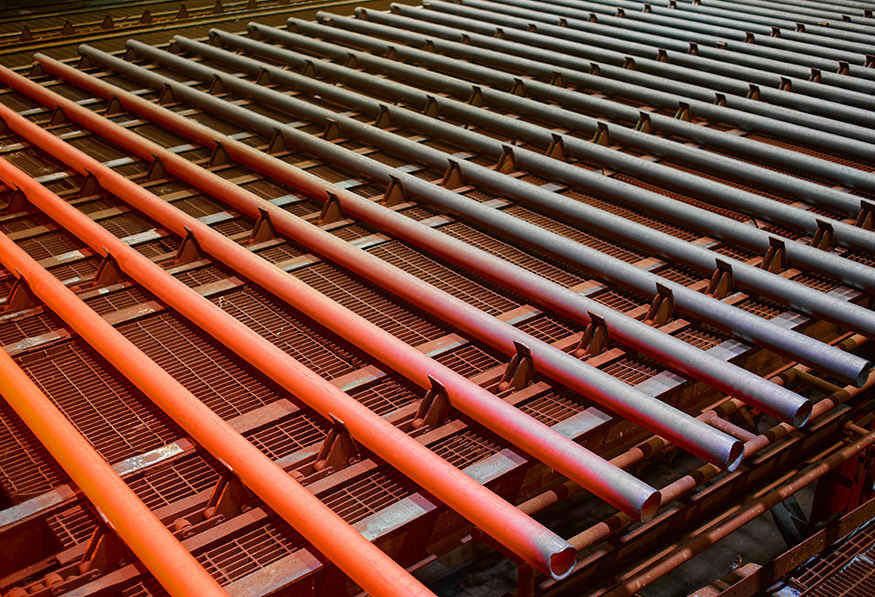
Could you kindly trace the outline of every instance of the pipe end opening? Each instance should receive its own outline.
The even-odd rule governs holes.
[[[741,463],[745,452],[744,443],[740,441],[734,441],[731,446],[726,460],[725,467],[727,471],[731,472],[737,469]]]
[[[550,573],[553,579],[558,580],[562,580],[572,572],[576,559],[577,552],[575,548],[568,544],[565,548],[550,555],[549,563],[550,565]]]
[[[639,520],[642,522],[648,522],[655,516],[661,504],[662,500],[661,494],[658,490],[654,490],[641,506],[639,516]]]
[[[805,400],[799,407],[794,414],[792,422],[793,427],[799,428],[805,426],[809,421],[813,407],[811,400]]]

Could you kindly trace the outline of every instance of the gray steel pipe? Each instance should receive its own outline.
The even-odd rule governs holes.
[[[869,93],[832,88],[803,79],[788,79],[792,88],[783,90],[781,77],[771,76],[759,70],[717,63],[717,68],[702,68],[704,62],[712,62],[695,55],[664,50],[661,58],[656,51],[628,42],[618,43],[619,51],[604,47],[603,38],[572,31],[567,27],[538,26],[532,32],[531,23],[498,15],[494,12],[456,5],[451,14],[393,3],[393,13],[422,22],[422,33],[433,33],[428,23],[448,27],[460,36],[471,32],[491,37],[500,36],[503,40],[527,47],[535,47],[590,61],[595,61],[622,69],[630,58],[634,60],[636,72],[691,85],[707,90],[696,95],[697,99],[710,98],[717,91],[744,97],[749,93],[751,83],[759,84],[759,101],[786,107],[869,128],[875,127],[875,98]],[[678,91],[675,84],[663,84],[666,91]],[[423,6],[431,8],[435,5],[427,1]],[[648,87],[661,88],[651,81]],[[869,86],[875,90],[875,81]],[[407,28],[417,28],[408,23]]]
[[[387,184],[397,177],[413,195],[460,214],[492,230],[500,230],[503,237],[509,236],[528,245],[534,245],[548,254],[604,277],[623,286],[652,296],[657,293],[657,284],[662,283],[673,291],[676,303],[683,311],[696,313],[698,317],[732,333],[747,341],[768,347],[818,368],[823,368],[849,379],[862,379],[868,364],[864,360],[823,344],[812,343],[810,339],[748,313],[669,281],[557,235],[528,224],[504,213],[464,198],[452,192],[329,143],[278,123],[266,117],[256,115],[210,96],[196,91],[84,46],[80,51],[102,64],[159,88],[166,85],[190,102],[242,123],[266,136],[278,129],[290,144],[355,172],[370,176]]]
[[[290,19],[289,24],[313,34],[305,36],[254,23],[249,24],[250,33],[277,42],[298,47],[338,60],[354,57],[358,66],[390,75],[396,79],[409,80],[468,100],[476,92],[481,94],[484,102],[588,135],[596,133],[598,123],[597,119],[560,107],[565,105],[607,116],[614,120],[636,123],[642,113],[633,107],[529,79],[525,85],[527,94],[553,100],[557,105],[545,106],[542,102],[495,89],[490,86],[514,86],[514,75],[470,63],[458,63],[439,55],[328,27],[312,23]],[[643,150],[732,176],[742,176],[756,183],[794,196],[801,200],[855,217],[860,209],[860,199],[854,196],[717,154],[688,147],[657,136],[614,125],[611,130],[612,139]],[[853,187],[875,190],[875,178],[872,174],[799,153],[652,112],[648,116],[652,128],[673,136],[681,136],[740,155],[803,173],[814,173],[824,178]],[[451,62],[462,75],[491,85],[482,87],[461,79],[373,55],[387,52],[393,47],[399,58],[427,65],[439,70],[448,70]],[[340,32],[343,42],[367,48],[370,52],[362,52],[315,39],[314,35],[327,36]],[[243,38],[215,30],[211,34],[219,36],[223,43],[242,43]],[[249,46],[250,51],[261,50],[262,46]]]
[[[610,87],[621,90],[618,95],[643,99],[651,104],[675,108],[678,102],[687,102],[695,113],[702,115],[702,111],[719,107],[713,104],[715,92],[708,88],[679,82],[630,69],[595,63],[552,50],[544,50],[498,38],[431,24],[381,12],[362,10],[358,12],[374,22],[334,16],[333,20],[342,21],[346,27],[424,47],[430,39],[437,51],[468,60],[498,64],[516,71],[522,70],[549,79],[559,73],[570,83],[599,88],[607,92]],[[810,134],[832,151],[875,159],[875,132],[870,129],[811,114],[803,113],[744,97],[726,95],[725,107],[738,109],[753,117],[768,118],[789,134],[798,135],[798,128],[811,128]],[[415,33],[406,29],[415,26],[427,33]],[[841,143],[826,133],[841,135]],[[599,75],[586,74],[592,69],[598,70]],[[318,18],[325,13],[317,13]]]
[[[263,210],[270,213],[276,227],[313,251],[337,260],[341,266],[363,275],[380,273],[382,283],[403,298],[444,319],[465,333],[489,343],[502,352],[513,354],[515,342],[528,347],[539,371],[630,420],[707,460],[729,468],[736,466],[741,457],[741,444],[694,418],[547,344],[489,315],[368,253],[294,218],[280,208],[252,197],[245,205],[235,202],[234,206],[249,212]],[[573,476],[602,498],[628,511],[628,503],[617,496],[635,496],[630,499],[645,520],[654,513],[654,497],[659,495],[644,483],[606,463],[562,436],[553,437],[548,444],[543,438],[558,434],[489,394],[494,400],[474,400],[467,396],[475,387],[481,395],[486,392],[457,374],[440,373],[441,365],[421,366],[429,358],[421,353],[407,354],[396,341],[394,356],[383,360],[404,364],[398,370],[406,375],[410,368],[419,368],[421,372],[413,381],[422,386],[426,372],[433,372],[446,387],[452,404],[462,411],[568,476]],[[229,106],[232,114],[250,114],[248,110],[89,48],[81,47],[81,51],[96,61],[145,83],[160,88],[168,86],[177,97],[206,107]],[[810,415],[810,402],[796,395],[784,396],[794,404],[784,404],[800,422]],[[375,338],[372,343],[355,336],[360,348],[384,355],[388,334]],[[320,322],[343,337],[342,326],[351,324],[352,318],[348,317],[336,325]],[[264,121],[271,131],[278,127],[292,129],[273,120],[256,116],[255,122]],[[576,472],[577,467],[591,471],[589,476]]]
[[[572,137],[563,137],[566,151],[572,155],[599,162],[610,168],[657,180],[662,184],[683,188],[697,196],[712,197],[719,203],[814,234],[821,222],[828,222],[845,243],[866,250],[875,250],[875,234],[836,220],[820,219],[808,212],[631,156]],[[223,32],[212,31],[213,39],[250,52],[257,52],[279,62],[301,68],[311,66],[319,76],[330,76],[386,96],[392,101],[412,102],[425,107],[430,100],[444,114],[466,122],[486,126],[533,144],[548,147],[556,134],[545,128],[524,123],[450,99],[432,96],[424,92],[382,79],[373,78],[358,71]],[[595,188],[633,204],[762,251],[768,250],[770,238],[767,233],[732,220],[717,217],[711,213],[557,161],[534,152],[516,148],[515,153],[532,172],[552,178],[558,175],[560,179],[589,188]],[[383,105],[378,101],[253,60],[177,36],[175,42],[181,50],[190,51],[254,74],[264,71],[295,88],[302,87],[368,113],[375,117],[384,109],[406,125],[445,137],[453,137],[463,146],[471,145],[497,158],[506,150],[500,141],[408,111]],[[811,256],[803,265],[828,275],[837,276],[857,287],[875,286],[875,273],[865,266],[808,248],[800,249],[794,244],[796,250]],[[443,155],[431,152],[430,164],[441,167]],[[831,191],[852,201],[852,196]],[[663,145],[680,146],[664,139]],[[656,137],[635,133],[648,139]],[[593,121],[593,132],[599,122]],[[829,264],[817,264],[824,259]]]

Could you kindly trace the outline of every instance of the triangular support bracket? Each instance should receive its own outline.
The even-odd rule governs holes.
[[[672,291],[669,287],[660,283],[656,283],[657,293],[652,302],[649,310],[645,318],[644,322],[653,327],[660,327],[672,321],[675,315],[675,303]]]
[[[443,176],[440,185],[448,189],[455,189],[464,185],[464,179],[460,165],[456,160],[448,159],[449,165]]]
[[[153,160],[146,174],[146,180],[150,182],[167,178],[168,174],[166,168],[161,160],[157,155],[153,154]]]
[[[426,426],[430,429],[435,429],[444,423],[449,417],[452,409],[446,389],[438,380],[429,375],[431,386],[420,403],[416,414],[411,423],[412,429],[420,429]]]
[[[814,248],[826,251],[830,251],[835,246],[835,239],[834,230],[832,224],[821,219],[816,219],[817,228],[810,244]]]
[[[482,107],[484,104],[484,97],[481,86],[472,86],[471,94],[467,103],[475,107]]]
[[[204,520],[212,520],[217,524],[223,521],[228,520],[250,509],[253,500],[253,496],[236,475],[229,471],[221,475],[214,488],[203,511]]]
[[[89,172],[88,173],[79,188],[78,196],[79,198],[90,197],[99,194],[101,190],[101,185],[93,173]]]
[[[95,529],[88,542],[78,566],[78,573],[83,574],[98,570],[102,575],[117,569],[130,559],[130,551],[124,543],[111,528],[108,522],[104,522]]]
[[[573,355],[578,358],[587,357],[594,357],[599,355],[606,349],[610,342],[609,329],[605,320],[602,316],[590,311],[588,313],[590,318],[590,322],[587,326],[577,346],[573,352]]]
[[[228,152],[220,141],[215,141],[215,146],[208,161],[208,167],[213,168],[226,165],[230,162],[230,158]]]
[[[274,154],[282,152],[287,149],[287,143],[282,131],[276,127],[267,147],[267,153]]]
[[[95,274],[92,285],[94,287],[104,287],[113,285],[118,283],[123,279],[124,274],[116,259],[104,248],[106,255],[101,261]]]
[[[273,240],[278,237],[276,229],[267,211],[263,208],[259,208],[260,216],[256,221],[248,241],[249,244],[257,244]]]
[[[786,249],[784,241],[776,237],[772,236],[768,239],[770,244],[762,261],[760,268],[771,273],[779,274],[786,266]]]
[[[323,132],[322,139],[326,141],[334,141],[341,138],[341,128],[338,122],[334,119],[328,117],[325,128]]]
[[[16,280],[13,284],[8,294],[5,302],[2,309],[7,312],[17,312],[32,308],[40,303],[38,299],[31,289],[25,278],[16,270],[18,276]]]
[[[502,392],[512,388],[517,391],[521,390],[531,384],[534,378],[535,372],[535,364],[529,348],[525,345],[515,341],[514,345],[516,352],[509,363],[498,385],[498,390]]]
[[[34,209],[26,194],[19,189],[16,189],[12,195],[6,207],[6,215],[10,215]]]
[[[343,421],[331,413],[332,425],[323,443],[315,460],[313,467],[316,472],[325,472],[341,470],[359,461],[361,457],[358,446]]]
[[[384,104],[380,104],[380,111],[375,120],[374,125],[377,128],[381,129],[385,129],[392,126],[392,120],[391,113],[388,107]]]
[[[117,115],[124,112],[125,110],[121,102],[117,96],[112,96],[109,101],[105,110],[104,115],[108,117]]]
[[[48,126],[56,126],[68,124],[70,122],[63,109],[57,106],[52,113]]]
[[[174,265],[180,265],[187,264],[202,260],[205,255],[200,246],[192,230],[186,227],[186,234],[181,243],[174,259]]]
[[[322,226],[322,225],[331,224],[342,220],[346,218],[340,201],[336,194],[332,192],[328,192],[328,198],[324,204],[317,221],[317,225]]]
[[[861,207],[854,225],[865,230],[873,230],[875,227],[875,203],[863,200],[861,202]]]
[[[648,134],[653,134],[653,128],[651,115],[645,111],[639,111],[639,119],[634,127],[636,131]]]
[[[400,179],[396,176],[390,175],[390,182],[387,187],[381,203],[385,207],[392,207],[407,202],[407,194]]]
[[[568,154],[565,147],[564,137],[557,133],[552,133],[552,139],[545,153],[546,157],[560,161],[565,163],[568,159]]]
[[[603,146],[610,146],[610,135],[608,126],[606,123],[599,121],[597,124],[597,128],[592,139],[592,142]]]
[[[513,148],[509,145],[503,143],[502,148],[502,153],[497,162],[494,170],[503,174],[509,174],[517,171],[518,170],[515,159]]]
[[[719,300],[723,299],[734,292],[734,279],[731,264],[718,258],[715,262],[716,268],[712,275],[705,293],[706,295],[711,296]]]

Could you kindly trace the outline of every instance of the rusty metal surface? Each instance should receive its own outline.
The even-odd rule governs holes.
[[[602,523],[544,523],[581,552],[565,574],[534,574],[499,534],[488,536],[394,463],[295,393],[278,369],[245,357],[229,338],[103,257],[105,250],[6,184],[0,190],[0,232],[83,300],[83,304],[401,567],[414,569],[478,542],[519,563],[519,594],[615,594],[643,588],[675,563],[692,536],[719,524],[729,513],[784,496],[784,482],[820,457],[840,461],[849,418],[865,421],[870,375],[865,338],[875,327],[869,304],[875,261],[872,92],[875,35],[870,6],[848,0],[762,7],[756,0],[732,2],[733,20],[710,3],[558,0],[364,5],[307,5],[263,0],[233,3],[129,3],[96,12],[85,6],[46,7],[22,18],[0,11],[0,65],[21,68],[50,95],[34,95],[18,84],[0,89],[0,103],[167,203],[198,227],[196,236],[128,201],[122,192],[14,126],[0,132],[1,157],[151,263],[258,337],[278,360],[293,359],[416,442],[529,515],[547,506],[560,511],[589,482],[549,458],[560,443],[544,431],[527,443],[460,405],[456,392],[497,399],[516,421],[536,421],[635,478],[679,446],[707,458],[664,483],[657,517],[644,524],[593,499]],[[355,595],[361,590],[286,520],[240,485],[221,460],[193,440],[67,321],[17,281],[18,272],[0,271],[0,345],[212,576],[232,594]],[[0,595],[48,594],[58,581],[78,595],[159,596],[165,590],[135,559],[114,563],[87,580],[70,572],[99,545],[104,518],[4,401],[0,401],[0,562]],[[241,263],[270,263],[350,322],[321,320],[257,274],[199,247],[200,228],[249,250]],[[728,437],[740,451],[718,457],[686,439]],[[398,338],[385,352],[352,325]],[[662,428],[640,410],[656,404],[672,417]],[[426,382],[428,371],[454,376],[448,392]],[[54,110],[53,92],[80,106]],[[118,135],[98,126],[103,118],[120,127]],[[66,60],[70,72],[34,52]]]

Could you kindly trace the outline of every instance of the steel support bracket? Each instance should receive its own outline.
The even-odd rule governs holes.
[[[8,312],[17,312],[29,309],[39,304],[39,300],[33,292],[25,278],[19,275],[10,289],[3,307],[3,311]]]
[[[855,222],[855,226],[859,227],[865,230],[873,230],[875,227],[875,203],[863,200],[861,203],[860,211]]]
[[[311,60],[306,60],[303,68],[301,72],[301,76],[312,78],[316,76],[316,70],[314,62]]]
[[[721,300],[733,292],[734,288],[734,279],[731,264],[718,258],[716,261],[716,268],[712,275],[707,288],[705,294]]]
[[[92,60],[86,55],[81,55],[76,68],[79,69],[86,69],[94,66]]]
[[[318,472],[325,471],[327,475],[329,472],[341,470],[346,467],[359,461],[361,457],[358,446],[343,421],[331,414],[333,423],[320,449],[313,466],[314,470]]]
[[[608,126],[606,123],[599,121],[597,124],[597,128],[592,139],[592,142],[606,147],[610,146],[610,135]]]
[[[327,224],[331,224],[337,222],[346,218],[340,201],[334,192],[328,192],[328,198],[324,204],[317,221],[317,225],[321,226]]]
[[[460,165],[456,160],[448,159],[449,164],[447,169],[441,180],[441,186],[452,190],[460,187],[464,185],[464,181]]]
[[[657,292],[658,291],[652,302],[649,310],[645,318],[644,322],[654,327],[660,327],[670,322],[674,317],[676,312],[673,294],[670,288],[660,283],[656,283]]]
[[[215,141],[216,144],[212,152],[208,161],[208,167],[213,168],[225,165],[230,162],[229,154],[221,142]]]
[[[50,127],[69,124],[70,121],[64,112],[62,108],[58,107],[53,110],[48,125]]]
[[[482,90],[479,86],[473,86],[472,89],[471,94],[468,100],[468,104],[477,107],[482,107],[484,104],[484,98]]]
[[[374,127],[381,129],[386,129],[392,125],[392,121],[391,112],[385,104],[380,104],[380,111],[374,122]]]
[[[835,243],[834,230],[832,224],[820,219],[816,219],[817,228],[809,246],[819,249],[827,251],[831,250]]]
[[[390,176],[390,182],[385,191],[381,204],[386,207],[392,207],[407,202],[407,194],[400,179],[396,176]]]
[[[260,215],[255,224],[248,240],[248,244],[257,244],[273,240],[278,237],[276,229],[267,211],[262,208],[259,208]]]
[[[749,84],[749,90],[745,97],[752,100],[760,100],[760,90],[758,86],[754,84]]]
[[[334,141],[341,138],[341,128],[338,122],[334,119],[328,117],[325,128],[322,135],[322,139],[326,141]]]
[[[448,394],[445,388],[438,380],[429,375],[431,386],[418,406],[417,412],[411,423],[412,429],[420,429],[426,426],[430,429],[435,429],[441,425],[450,417],[451,411],[451,407]]]
[[[104,574],[123,566],[132,559],[130,556],[131,552],[106,522],[98,526],[90,538],[79,564],[78,570],[81,575],[95,570],[100,574]]]
[[[787,261],[786,258],[786,249],[784,241],[774,236],[769,238],[770,245],[759,267],[771,273],[779,273],[785,269]]]
[[[659,62],[668,63],[669,59],[668,60],[668,55],[666,49],[662,48],[659,48],[658,51],[656,61]]]
[[[117,96],[112,96],[110,99],[104,112],[105,117],[109,117],[114,116],[121,113],[125,111],[123,106]]]
[[[78,198],[90,197],[99,194],[102,188],[96,177],[89,171],[79,188]]]
[[[422,111],[422,114],[428,117],[433,118],[438,118],[440,110],[437,101],[435,97],[431,95],[427,95],[426,104]]]
[[[526,94],[525,84],[522,79],[518,78],[514,78],[514,82],[512,87],[510,91],[511,94],[516,95],[522,97]]]
[[[222,95],[226,93],[226,90],[221,77],[215,74],[209,88],[207,92],[211,95]]]
[[[398,60],[398,54],[397,49],[393,46],[389,46],[386,51],[383,57],[389,60],[396,61]]]
[[[165,85],[158,99],[158,105],[165,106],[171,104],[176,103],[175,95],[174,94],[172,88],[169,84],[165,84]]]
[[[610,342],[609,330],[605,320],[602,316],[590,311],[588,314],[590,318],[590,322],[587,326],[577,346],[572,353],[577,358],[597,356],[603,352]]]
[[[652,134],[653,132],[652,120],[650,114],[645,111],[639,111],[639,119],[634,127],[636,131],[648,134]]]
[[[566,80],[562,73],[558,71],[553,73],[551,79],[550,84],[557,87],[566,88],[567,86]]]
[[[6,206],[5,215],[10,215],[34,209],[31,203],[24,192],[17,188],[13,193],[12,196]]]
[[[358,62],[356,56],[352,53],[348,53],[343,65],[344,67],[352,69],[358,69]]]
[[[93,287],[102,287],[114,285],[121,281],[124,275],[116,259],[105,249],[106,255],[101,261],[95,274],[92,284]]]
[[[846,61],[840,61],[838,70],[836,74],[843,75],[850,75],[850,64]]]
[[[181,265],[190,263],[201,260],[206,256],[202,250],[192,230],[186,227],[186,234],[181,243],[174,259],[174,265]]]
[[[268,86],[273,84],[273,80],[268,69],[262,68],[258,76],[254,82],[258,85]]]
[[[519,171],[516,164],[513,149],[510,145],[504,144],[502,146],[502,153],[498,160],[494,170],[503,174],[510,174]]]
[[[568,155],[565,148],[565,144],[563,136],[557,133],[552,133],[552,140],[545,153],[546,157],[564,162],[568,160]]]
[[[202,513],[204,521],[211,521],[213,526],[230,519],[248,510],[253,499],[252,495],[236,475],[229,471],[219,478]]]
[[[535,365],[529,348],[525,345],[515,341],[514,345],[516,352],[507,367],[498,385],[498,390],[502,392],[510,388],[518,391],[523,389],[532,383],[535,373]]]
[[[678,110],[676,111],[675,118],[686,122],[692,122],[692,115],[690,105],[684,102],[679,102],[678,106]]]
[[[155,154],[153,154],[153,160],[145,176],[146,180],[150,182],[167,178],[168,174],[166,168],[160,158]]]
[[[808,80],[815,83],[821,83],[822,79],[822,72],[820,69],[812,67],[811,69],[811,73]]]
[[[287,143],[281,129],[275,128],[272,136],[268,144],[267,153],[274,154],[282,152],[287,149]]]

